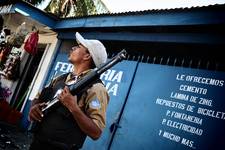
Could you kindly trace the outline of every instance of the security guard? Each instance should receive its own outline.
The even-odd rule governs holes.
[[[106,123],[106,110],[109,100],[109,96],[106,89],[100,79],[98,80],[90,86],[89,86],[87,90],[78,95],[73,96],[66,85],[70,85],[75,83],[89,73],[94,67],[98,67],[102,64],[106,62],[107,58],[107,54],[104,46],[99,40],[94,40],[84,39],[77,31],[76,38],[78,45],[72,48],[69,55],[69,60],[74,66],[74,71],[60,76],[53,80],[49,86],[43,90],[40,95],[43,95],[34,100],[30,109],[29,116],[30,121],[39,121],[39,126],[37,130],[34,134],[32,142],[30,146],[30,150],[75,150],[81,148],[85,140],[86,136],[90,136],[93,140],[97,140],[101,135]],[[44,116],[41,109],[46,103],[46,99],[55,97],[53,96],[58,96],[58,98],[61,103],[61,105],[55,109]],[[60,93],[58,89],[64,87]],[[54,93],[59,93],[58,95]]]

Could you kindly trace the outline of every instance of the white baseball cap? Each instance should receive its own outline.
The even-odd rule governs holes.
[[[82,44],[83,46],[87,48],[94,62],[96,67],[99,67],[107,61],[107,55],[105,46],[98,40],[86,39],[84,39],[77,31],[76,33],[76,40],[78,44]]]

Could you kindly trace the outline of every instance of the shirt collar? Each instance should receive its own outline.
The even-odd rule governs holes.
[[[81,78],[91,72],[92,69],[87,69],[89,70],[86,70],[82,72],[78,75],[77,74],[78,78]]]
[[[68,82],[72,80],[76,80],[81,78],[85,76],[86,75],[91,72],[92,69],[87,69],[89,70],[86,70],[82,72],[78,75],[76,75],[72,72],[68,74],[70,75],[67,76],[66,82]]]

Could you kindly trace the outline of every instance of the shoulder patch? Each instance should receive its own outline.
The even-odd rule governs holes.
[[[93,109],[100,109],[101,108],[101,104],[99,100],[97,98],[93,99],[89,104],[89,107]]]

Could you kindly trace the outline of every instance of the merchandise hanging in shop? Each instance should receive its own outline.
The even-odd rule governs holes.
[[[19,54],[17,56],[17,53],[15,57],[10,57],[12,58],[7,59],[7,61],[5,65],[5,69],[2,71],[4,72],[7,79],[12,80],[17,80],[19,78],[20,72],[20,64],[21,62]]]
[[[24,22],[18,27],[17,27],[16,31],[11,35],[7,41],[7,43],[14,47],[20,48],[21,46],[24,42],[25,38],[29,32],[28,31],[26,25],[26,23]]]
[[[33,32],[32,32],[26,41],[24,45],[24,50],[25,50],[29,53],[33,55],[35,55],[37,52],[37,46],[39,38],[39,34],[38,36],[39,31],[38,30]]]

